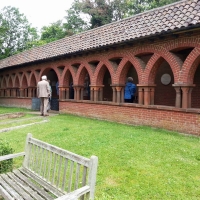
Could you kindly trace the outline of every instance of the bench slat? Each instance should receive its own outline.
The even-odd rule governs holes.
[[[65,159],[64,171],[62,185],[62,190],[63,192],[65,187],[66,181],[66,177],[68,166],[68,159]]]
[[[56,187],[59,187],[60,179],[61,173],[61,169],[63,157],[61,155],[60,157],[58,169],[58,176],[57,180]]]
[[[75,162],[71,161],[70,166],[70,174],[68,184],[68,193],[71,192],[72,180],[73,171],[74,167],[74,163]]]
[[[20,171],[21,172],[30,178],[32,178],[34,180],[47,190],[49,191],[56,196],[61,196],[64,194],[61,192],[49,183],[43,180],[32,172],[24,168],[21,168],[19,169]]]
[[[14,189],[1,178],[3,177],[0,177],[0,184],[3,188],[4,186],[4,188],[8,193],[9,191],[9,194],[13,197],[15,198],[13,199],[22,200],[24,199],[14,190],[12,190]]]
[[[0,192],[4,198],[8,199],[9,200],[14,200],[14,198],[3,188],[0,184]]]
[[[29,141],[27,141],[31,144],[33,144],[46,149],[57,154],[69,159],[82,165],[89,167],[90,159],[84,157],[77,154],[75,154],[66,150],[64,150],[60,148],[49,144],[41,141],[34,138],[29,138]]]
[[[25,192],[21,186],[20,188],[18,184],[13,178],[12,180],[12,176],[8,176],[7,174],[2,174],[1,176],[4,180],[8,184],[12,187],[12,189],[16,191],[16,193],[17,193],[24,199],[33,200],[33,199],[26,191]]]
[[[50,182],[50,176],[52,165],[53,154],[54,153],[50,152],[49,162],[48,169],[48,174],[47,181]]]
[[[45,199],[48,200],[52,200],[55,199],[46,192],[38,186],[34,184],[33,183],[30,179],[29,181],[29,177],[28,177],[23,174],[18,170],[14,170],[13,174],[14,172],[14,174],[25,182],[27,182],[25,183],[33,189],[33,190],[37,191],[37,193]]]
[[[94,200],[94,196],[98,158],[94,155],[89,159],[79,155],[41,141],[34,138],[33,139],[31,134],[28,134],[26,139],[25,152],[11,155],[0,156],[0,161],[6,159],[11,159],[16,157],[25,155],[23,163],[23,167],[3,175],[0,175],[0,196],[2,195],[7,200],[31,200],[35,199],[40,200],[51,200],[56,199],[69,200],[84,200],[89,199]]]
[[[27,182],[25,182],[19,178],[13,173],[8,173],[8,176],[11,177],[12,177],[13,181],[14,179],[16,183],[22,188],[30,195],[38,200],[44,200],[44,198],[38,195],[37,192],[38,191],[35,191],[30,187],[25,183]]]
[[[77,164],[76,171],[76,175],[74,188],[75,190],[78,189],[79,180],[80,172],[80,164]]]

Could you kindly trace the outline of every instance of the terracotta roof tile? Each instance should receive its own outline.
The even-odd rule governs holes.
[[[165,34],[166,32],[176,30],[182,28],[186,28],[189,26],[200,26],[200,0],[183,0],[178,2],[159,8],[154,9],[110,24],[94,29],[75,35],[58,40],[40,47],[37,47],[32,49],[10,57],[0,61],[0,68],[2,68],[33,62],[39,60],[43,60],[54,57],[85,51],[92,49],[115,44],[121,42],[146,37],[150,37],[156,34]]]

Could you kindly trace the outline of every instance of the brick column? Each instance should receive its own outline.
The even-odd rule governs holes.
[[[20,97],[24,97],[24,89],[22,88],[19,89],[20,93]]]
[[[103,101],[103,87],[105,86],[103,86],[99,88],[99,101]]]
[[[182,100],[181,93],[181,87],[179,86],[173,85],[176,92],[176,98],[175,103],[175,107],[180,108],[181,108],[181,98]]]
[[[191,108],[191,97],[192,91],[194,87],[190,87],[189,93],[188,96],[189,94],[188,99],[188,108]]]
[[[74,91],[74,99],[77,100],[82,100],[83,98],[83,92],[84,86],[80,85],[73,85]]]
[[[121,90],[121,98],[120,102],[124,103],[124,87],[122,87]]]
[[[194,86],[195,85],[188,85],[186,86],[181,86],[182,94],[182,108],[190,108],[191,106],[191,93]]]
[[[116,98],[116,102],[119,103],[121,102],[122,98],[122,96],[124,100],[124,96],[121,91],[122,91],[122,87],[118,86],[116,88],[117,95]]]
[[[32,89],[33,91],[32,87],[29,87],[28,90],[28,97],[32,97]]]
[[[191,97],[192,89],[196,86],[193,84],[183,84],[175,83],[177,84],[173,84],[174,89],[175,87],[176,93],[176,101],[175,106],[181,108],[181,107],[187,109],[185,108],[190,108],[191,106]]]
[[[59,98],[62,99],[69,99],[69,87],[61,87],[63,86],[59,87],[59,95],[60,93]]]
[[[90,86],[90,100],[93,101],[94,101],[94,88]]]
[[[123,84],[124,85],[118,84],[115,84],[111,85],[111,86],[113,90],[113,102],[118,102],[116,103],[124,102],[124,89],[125,85]]]
[[[155,90],[155,86],[157,85],[141,85],[139,84],[137,85],[138,89],[138,103],[144,105],[154,105],[154,100]]]
[[[91,100],[94,101],[102,101],[103,97],[103,89],[104,85],[99,85],[93,86],[95,85],[90,85],[91,93]]]
[[[113,96],[112,100],[113,102],[117,102],[117,91],[115,86],[111,86],[113,91],[113,93],[112,98]]]

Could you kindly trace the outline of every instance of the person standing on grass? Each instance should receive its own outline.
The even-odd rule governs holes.
[[[40,108],[41,116],[48,116],[47,112],[47,108],[48,102],[50,95],[50,89],[49,84],[47,80],[47,76],[45,75],[43,76],[42,77],[42,81],[39,81],[37,85],[37,93],[38,99],[39,97],[41,101]]]

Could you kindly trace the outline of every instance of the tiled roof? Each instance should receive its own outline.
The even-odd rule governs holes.
[[[42,46],[34,48],[7,58],[0,61],[0,68],[2,68],[33,62],[39,60],[45,60],[51,58],[68,54],[72,54],[97,48],[112,45],[126,41],[135,40],[139,38],[150,37],[159,34],[163,34],[177,30],[184,29],[190,27],[195,27],[200,26],[200,0],[182,0],[182,1],[158,8],[139,14],[133,16],[128,18],[93,29],[79,34],[64,38]]]

